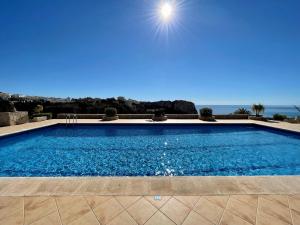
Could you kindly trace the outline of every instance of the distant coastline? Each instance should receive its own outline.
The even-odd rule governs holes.
[[[292,117],[299,116],[300,113],[295,109],[293,105],[265,105],[265,110],[264,115],[268,117],[272,117],[273,115],[277,113],[287,115],[288,117]],[[233,113],[236,109],[241,108],[245,108],[251,111],[251,105],[196,105],[196,109],[198,110],[201,108],[205,107],[209,107],[213,109],[213,113],[216,114],[228,114]]]

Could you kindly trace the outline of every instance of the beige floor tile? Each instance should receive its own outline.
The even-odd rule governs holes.
[[[110,222],[111,220],[122,212],[124,211],[124,209],[121,205],[115,198],[112,198],[107,201],[99,205],[95,208],[93,210],[94,212],[101,224],[106,224]]]
[[[233,198],[245,203],[246,203],[252,206],[257,207],[258,200],[258,196],[256,195],[232,195],[231,198]]]
[[[195,211],[201,215],[203,217],[216,224],[218,223],[223,213],[224,209],[219,206],[218,205],[207,200],[206,198],[202,197],[201,197],[199,201],[197,203],[194,208],[194,212]]]
[[[137,225],[136,221],[125,211],[123,212],[113,219],[108,225]]]
[[[19,213],[14,213],[16,214],[12,214],[4,218],[1,218],[0,220],[0,224],[7,225],[23,225],[24,221],[23,215],[22,215]]]
[[[117,196],[115,197],[118,202],[125,208],[127,208],[133,204],[135,202],[141,198],[141,196]]]
[[[201,216],[197,213],[193,211],[190,212],[190,213],[185,220],[184,219],[183,225],[214,225],[214,224]]]
[[[85,198],[92,209],[93,209],[107,201],[111,199],[113,197],[111,196],[85,196]]]
[[[85,214],[79,218],[69,224],[70,225],[100,225],[100,224],[96,217],[92,211],[89,211],[89,212]]]
[[[12,214],[21,213],[23,217],[23,204],[24,202],[23,197],[0,197],[0,220],[3,218],[10,216]]]
[[[257,220],[256,225],[292,225],[289,223],[287,223],[279,219],[278,218],[268,214],[262,212],[258,212],[257,215]]]
[[[200,196],[174,196],[175,198],[186,205],[187,207],[192,208],[194,207],[198,200],[199,200]]]
[[[220,225],[251,225],[251,224],[237,216],[236,216],[233,214],[232,214],[226,210],[224,213],[224,214],[221,220]],[[271,225],[270,223],[269,225]]]
[[[170,199],[170,196],[160,196],[160,199],[156,200],[158,199],[155,199],[155,196],[145,196],[146,201],[147,200],[153,205],[157,208],[159,209],[160,208]]]
[[[287,196],[283,195],[263,195],[262,197],[271,201],[273,201],[277,203],[278,204],[280,204],[285,207],[289,207],[288,198]]]
[[[175,223],[162,213],[159,211],[158,211],[144,224],[147,225],[176,225]]]
[[[91,210],[89,206],[84,198],[79,196],[66,196],[64,197],[57,197],[56,199],[58,208],[61,218],[62,222],[64,225],[68,225],[84,216],[86,214],[90,212]]]
[[[225,208],[228,200],[229,198],[229,196],[227,195],[223,195],[225,196],[202,196],[212,203],[222,208]]]
[[[0,224],[9,225],[23,225],[24,221],[23,222],[24,217],[23,210],[23,197],[0,197]]]
[[[143,224],[158,210],[153,205],[144,198],[142,198],[136,202],[131,206],[127,209],[129,213],[134,219],[138,224]]]
[[[39,220],[48,215],[54,212],[57,212],[57,209],[56,204],[54,198],[50,197],[25,197],[24,200],[25,223],[23,224],[27,225]]]
[[[176,199],[175,198],[171,198],[160,210],[162,212],[178,225],[178,224],[182,224],[182,223],[190,212],[190,209],[182,203]]]
[[[300,195],[293,195],[289,196],[289,202],[290,208],[295,210],[299,212],[300,212]]]
[[[59,225],[63,224],[61,223],[59,215],[57,211],[54,212],[42,218],[31,224],[29,225]]]
[[[293,223],[293,225],[300,225],[300,212],[299,211],[291,210],[292,217]]]
[[[235,198],[230,197],[226,209],[228,211],[232,214],[241,218],[251,224],[255,225],[256,219],[257,207],[253,206],[235,199]]]
[[[259,197],[258,209],[258,213],[263,212],[261,213],[267,214],[285,223],[289,224],[293,223],[291,221],[290,211],[289,208],[282,205],[282,204],[275,201],[271,201],[262,197]]]

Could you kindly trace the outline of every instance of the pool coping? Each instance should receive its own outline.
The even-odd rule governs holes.
[[[285,194],[300,194],[300,176],[213,176],[169,177],[0,177],[0,196],[49,196],[72,195],[127,195],[131,196],[140,195],[166,195],[170,196],[177,195],[232,195]]]
[[[72,195],[192,195],[238,195],[245,194],[249,195],[266,194],[300,194],[300,175],[292,176],[188,176],[166,177],[90,177],[86,176],[82,177],[0,177],[0,196],[49,196]],[[277,124],[248,120],[240,120],[228,121],[218,120],[218,123],[205,122],[197,120],[179,120],[172,120],[166,123],[150,123],[145,120],[134,120],[119,122],[99,122],[99,120],[80,120],[78,124],[97,124],[101,125],[114,124],[154,124],[173,124],[177,125],[182,124],[205,125],[209,124],[228,125],[232,124],[239,125],[250,124],[258,125],[290,132],[300,134],[300,125],[294,126],[279,126],[281,123]],[[25,128],[21,126],[13,131],[0,133],[0,137],[8,136],[59,124],[65,124],[63,120],[52,120],[47,123],[37,122],[34,127],[30,127]]]
[[[176,119],[170,119],[166,121],[160,122],[149,122],[149,120],[139,119],[121,119],[114,121],[103,121],[96,119],[78,119],[78,123],[74,124],[83,125],[154,125],[152,126],[159,125],[217,125],[256,125],[279,130],[293,133],[300,134],[300,124],[292,124],[284,123],[290,125],[283,127],[279,125],[284,122],[267,122],[252,120],[246,120],[242,119],[238,120],[237,119],[233,120],[216,120],[215,122],[203,121],[196,119],[180,119],[182,120]],[[20,134],[25,132],[34,130],[53,126],[58,125],[66,125],[65,120],[61,119],[53,119],[45,121],[40,122],[28,123],[26,124],[29,125],[34,124],[26,128],[17,128],[22,125],[9,126],[11,127],[15,127],[16,129],[6,132],[2,132],[2,130],[8,127],[0,127],[0,138],[3,137],[12,135],[16,134]],[[296,129],[292,126],[297,126]]]

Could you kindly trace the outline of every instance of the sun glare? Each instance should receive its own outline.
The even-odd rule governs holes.
[[[160,9],[160,15],[162,20],[166,22],[167,22],[172,18],[174,10],[174,7],[170,4],[172,3],[166,2],[165,2],[161,4]]]
[[[154,35],[155,37],[162,36],[167,38],[168,39],[171,34],[175,34],[176,36],[176,30],[180,29],[182,26],[181,21],[185,3],[186,0],[159,0],[155,1],[150,1],[153,3],[149,9],[149,20],[154,24],[155,32],[154,30]]]

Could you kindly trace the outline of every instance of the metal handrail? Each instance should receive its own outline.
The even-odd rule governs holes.
[[[72,120],[72,124],[75,125],[73,124],[78,123],[77,119],[77,115],[75,114],[66,114],[66,125],[67,127],[69,123],[70,125]]]

